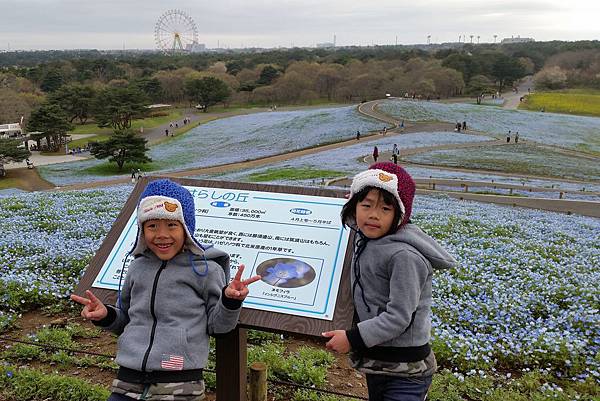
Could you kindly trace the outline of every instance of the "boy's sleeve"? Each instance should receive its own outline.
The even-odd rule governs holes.
[[[224,293],[224,289],[227,285],[224,271],[215,261],[208,261],[209,265],[209,276],[205,286],[204,297],[206,305],[208,328],[208,334],[210,335],[227,333],[236,327],[241,309],[241,301],[234,300],[226,297]]]
[[[115,306],[110,305],[106,305],[108,313],[106,317],[100,321],[92,322],[97,326],[114,333],[120,335],[129,321],[128,311],[130,304],[131,285],[132,277],[131,270],[129,270],[121,290],[120,299],[118,298]]]
[[[422,290],[429,274],[429,268],[422,256],[411,250],[401,250],[391,258],[389,267],[389,300],[384,311],[377,316],[358,323],[358,331],[365,346],[369,348],[386,342],[396,337],[407,329],[411,323],[413,315],[418,306]],[[354,343],[360,345],[359,341],[354,337]]]

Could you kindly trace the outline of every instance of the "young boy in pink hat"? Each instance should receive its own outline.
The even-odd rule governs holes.
[[[355,176],[352,183],[350,197],[341,213],[342,223],[356,232],[351,284],[355,315],[353,327],[349,330],[335,330],[322,334],[329,339],[327,347],[341,353],[349,353],[354,367],[366,375],[370,401],[420,401],[425,399],[437,366],[430,344],[432,289],[433,270],[450,268],[456,264],[456,260],[435,241],[410,221],[415,190],[415,185],[410,175],[402,167],[390,162],[375,163],[367,170]]]

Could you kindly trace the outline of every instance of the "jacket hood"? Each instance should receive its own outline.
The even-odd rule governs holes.
[[[204,258],[207,260],[212,260],[216,262],[220,266],[221,266],[225,273],[226,280],[226,284],[229,284],[230,276],[230,259],[229,254],[223,251],[212,246],[208,247],[205,247],[204,252]]]
[[[382,237],[380,241],[401,242],[406,243],[419,251],[431,264],[434,270],[439,270],[448,269],[456,266],[458,261],[451,255],[431,237],[414,224],[409,223],[399,228],[396,233]]]

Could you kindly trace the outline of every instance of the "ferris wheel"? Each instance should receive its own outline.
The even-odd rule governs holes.
[[[160,16],[155,26],[155,40],[158,48],[167,54],[171,54],[190,51],[193,45],[198,42],[198,31],[195,23],[191,17],[181,10],[173,9],[166,12]]]

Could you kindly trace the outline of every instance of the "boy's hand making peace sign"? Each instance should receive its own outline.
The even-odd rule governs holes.
[[[245,267],[243,264],[240,264],[236,274],[234,278],[225,290],[225,295],[229,298],[238,300],[243,301],[249,293],[248,285],[261,279],[261,276],[257,275],[245,280],[240,280]]]
[[[83,305],[84,307],[80,315],[85,318],[90,320],[97,321],[101,320],[106,317],[108,312],[105,306],[90,290],[86,290],[86,295],[90,298],[81,297],[73,294],[69,297],[74,301]]]

